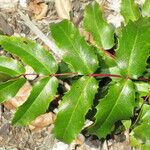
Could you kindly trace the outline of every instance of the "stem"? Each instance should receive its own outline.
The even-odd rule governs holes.
[[[139,80],[149,82],[150,82],[150,79],[141,77],[137,79]]]
[[[76,72],[74,73],[68,73],[56,74],[51,74],[48,76],[56,76],[54,77],[61,76],[65,76],[70,75],[68,76],[73,75],[78,75],[78,73]]]
[[[87,76],[100,77],[110,77],[123,78],[122,76],[113,74],[90,74]]]
[[[66,76],[70,76],[75,75],[73,76],[81,75],[79,73],[75,72],[67,72],[69,73],[54,74],[44,75],[46,76],[34,73],[22,74],[19,76],[18,76],[14,78],[18,78],[22,76],[25,77],[29,75],[31,76],[34,75],[32,76],[43,77],[53,76],[57,77]],[[134,79],[127,77],[126,78],[122,76],[115,74],[87,74],[87,76],[94,77],[109,77],[122,78],[134,80],[136,79]],[[150,79],[141,77],[137,79],[135,80],[140,81],[150,82]]]
[[[136,119],[132,126],[131,125],[131,129],[133,129],[139,120],[141,115],[141,111],[143,106],[145,102],[146,101],[147,101],[150,96],[150,92],[145,98],[140,108],[140,110],[139,114]]]

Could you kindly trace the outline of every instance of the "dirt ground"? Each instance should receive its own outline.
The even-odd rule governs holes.
[[[86,138],[80,135],[82,140],[81,145],[77,146],[77,142],[74,142],[70,145],[65,144],[55,139],[52,133],[53,125],[49,125],[38,131],[32,131],[27,127],[13,127],[10,123],[13,115],[15,111],[14,110],[10,110],[6,108],[2,105],[0,105],[0,150],[70,150],[76,149],[79,150],[130,150],[131,148],[129,142],[124,134],[119,135],[108,141],[102,141],[95,139],[91,136]],[[55,0],[43,0],[44,5],[43,7],[35,5],[31,5],[30,11],[27,3],[22,0],[19,4],[17,0],[0,0],[0,31],[8,35],[22,36],[30,38],[36,40],[42,44],[42,42],[39,38],[29,27],[25,25],[25,23],[22,19],[18,13],[18,10],[29,16],[31,20],[45,35],[49,35],[48,26],[51,23],[60,21],[61,19],[56,10],[55,4]],[[116,26],[120,26],[123,19],[119,12],[119,0],[98,0],[99,2],[103,2],[105,10],[105,16],[109,22]],[[83,11],[85,6],[94,0],[72,0],[72,8],[73,16],[72,18],[74,22],[79,23],[82,19]],[[38,9],[45,9],[46,12],[42,17]]]

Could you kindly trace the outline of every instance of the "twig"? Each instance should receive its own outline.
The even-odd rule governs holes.
[[[54,42],[45,35],[36,25],[34,25],[32,21],[25,15],[19,10],[18,11],[18,12],[22,20],[24,20],[25,25],[27,25],[33,33],[37,35],[50,49],[50,50],[54,56],[57,61],[60,62],[61,58],[61,54],[59,54],[60,49],[59,51],[59,49]]]

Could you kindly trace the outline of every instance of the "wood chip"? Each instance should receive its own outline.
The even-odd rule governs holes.
[[[66,19],[70,20],[70,12],[72,9],[72,8],[70,0],[55,0],[55,4],[56,10],[58,14],[58,16],[62,19]]]
[[[47,113],[46,113],[36,118],[31,124],[32,125],[29,125],[30,130],[36,131],[40,130],[45,127],[53,123],[54,123],[55,118],[55,114],[51,112]]]
[[[33,0],[29,2],[29,6],[28,7],[29,11],[30,11],[34,14],[34,18],[37,20],[40,20],[44,18],[44,16],[45,18],[48,11],[48,5],[41,0]]]
[[[22,105],[27,99],[31,91],[32,87],[29,82],[26,82],[23,86],[19,91],[15,97],[3,103],[6,108],[12,110],[10,109],[15,109]]]

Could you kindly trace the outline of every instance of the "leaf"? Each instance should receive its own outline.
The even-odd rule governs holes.
[[[6,82],[0,84],[0,103],[2,103],[6,101],[6,100],[10,100],[9,99],[14,97],[22,86],[25,84],[26,80],[24,78],[20,78],[20,79],[13,80]]]
[[[63,100],[59,108],[59,111],[56,118],[54,131],[57,138],[67,143],[71,143],[73,139],[75,139],[82,129],[83,125],[84,127],[85,116],[90,108],[91,108],[96,91],[97,93],[98,84],[96,80],[92,77],[87,77],[87,76],[80,78],[78,81],[73,84],[71,90],[64,95]]]
[[[139,147],[140,145],[140,149],[143,150],[149,150],[150,148],[150,142],[149,144],[150,136],[150,127],[149,123],[144,122],[144,123],[138,126],[133,130],[134,134],[135,139],[136,138],[138,145]]]
[[[144,96],[148,95],[150,92],[150,84],[145,82],[134,82],[137,92],[139,93],[141,97]]]
[[[130,22],[127,26],[123,28],[122,33],[122,34],[119,38],[119,45],[117,50],[116,51],[116,57],[118,64],[119,67],[123,76],[127,76],[135,79],[142,75],[145,70],[146,66],[146,62],[149,56],[150,50],[150,18],[142,18],[135,22]]]
[[[71,1],[69,0],[64,0],[66,1],[62,0],[55,0],[55,4],[56,10],[58,14],[58,16],[62,19],[66,19],[70,20],[70,12],[72,8],[71,3]]]
[[[145,2],[142,8],[142,14],[144,17],[148,16],[146,17],[150,17],[150,0],[145,0]]]
[[[25,70],[23,66],[16,60],[14,60],[5,56],[1,56],[0,59],[0,73],[6,74],[12,77],[18,76],[26,72],[25,71]]]
[[[91,33],[96,43],[100,48],[103,47],[105,49],[109,49],[113,47],[114,45],[114,31],[112,27],[107,23],[103,17],[102,10],[101,6],[96,2],[95,2],[91,4],[90,4],[85,8],[84,19],[84,26],[85,30]]]
[[[3,82],[7,81],[12,78],[13,77],[11,77],[8,75],[1,73],[0,74],[0,83]]]
[[[150,105],[146,104],[144,104],[140,113],[140,118],[139,122],[141,123],[145,122],[149,122],[150,120]]]
[[[37,117],[42,114],[45,113],[48,107],[50,102],[53,100],[56,93],[58,84],[58,80],[54,77],[50,78],[50,76],[39,81],[33,86],[33,90],[32,90],[30,95],[26,102],[18,108],[17,112],[16,112],[14,117],[12,121],[12,124],[17,125],[28,125]]]
[[[110,133],[115,122],[119,121],[120,120],[125,120],[129,119],[132,115],[135,104],[134,97],[135,99],[135,91],[133,82],[130,80],[123,80],[110,86],[109,89],[108,94],[104,98],[100,100],[100,102],[96,108],[97,108],[97,112],[95,117],[96,119],[96,120],[95,124],[90,128],[90,133],[97,135],[100,138],[104,138]]]
[[[135,127],[131,133],[131,143],[136,147],[140,147],[141,150],[148,150],[150,147],[150,142],[149,144],[150,136],[150,123],[149,125],[150,121],[150,105],[144,104],[140,113],[140,115],[137,126]],[[134,143],[133,142],[133,138],[134,139]]]
[[[60,23],[51,25],[51,33],[56,43],[61,49],[60,53],[62,54],[63,60],[64,62],[68,64],[71,71],[80,73],[81,74],[87,74],[95,72],[98,67],[98,62],[96,54],[94,52],[94,48],[93,48],[87,44],[85,40],[80,34],[77,28],[75,28],[73,24],[70,22],[66,20],[65,20],[61,22]]]
[[[108,53],[107,52],[107,51],[101,49],[97,49],[98,53],[100,58],[99,57],[100,63],[100,65],[101,73],[106,74],[116,74],[120,75],[120,70],[117,65],[116,59]]]
[[[13,109],[15,109],[22,105],[27,99],[30,94],[30,93],[32,89],[32,88],[31,84],[27,81],[26,82],[19,90],[15,96],[15,97],[12,98],[7,100],[7,101],[3,103],[4,107],[10,110]]]
[[[140,16],[140,12],[138,7],[137,4],[134,3],[134,0],[121,0],[121,14],[122,14],[124,18],[126,23],[130,22],[129,21],[129,20],[133,21],[137,20]]]
[[[27,64],[32,67],[35,71],[36,72],[40,74],[46,75],[48,74],[52,74],[56,72],[57,70],[57,66],[56,62],[51,54],[43,48],[43,47],[36,43],[30,40],[25,38],[15,37],[0,36],[0,45],[7,51],[18,56],[19,57]]]
[[[45,127],[49,125],[54,123],[55,118],[55,114],[51,112],[47,113],[46,113],[39,116],[33,121],[32,121],[31,125],[29,125],[30,130],[32,130],[36,131],[41,130]]]

